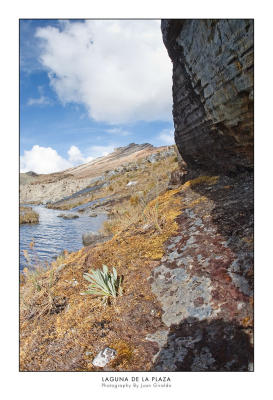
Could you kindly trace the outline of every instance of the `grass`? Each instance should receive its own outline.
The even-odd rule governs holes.
[[[110,240],[91,249],[84,248],[79,251],[61,256],[46,269],[27,269],[22,273],[20,319],[21,327],[20,369],[26,371],[50,370],[55,371],[96,371],[91,362],[93,358],[85,356],[88,350],[94,357],[99,350],[107,345],[117,350],[118,355],[110,366],[116,371],[133,370],[149,370],[152,360],[143,343],[148,332],[161,326],[160,313],[160,306],[151,291],[149,280],[150,274],[164,254],[164,244],[177,230],[176,217],[181,214],[182,202],[179,194],[183,192],[183,186],[173,190],[167,190],[170,172],[178,166],[172,156],[157,163],[147,165],[143,170],[138,170],[114,177],[111,181],[112,191],[106,187],[99,190],[95,196],[102,197],[112,194],[115,201],[111,210],[111,216],[105,225],[115,236]],[[123,295],[109,296],[102,295],[94,296],[91,289],[91,295],[80,296],[82,292],[87,291],[86,273],[92,274],[90,266],[96,271],[103,271],[103,265],[115,265],[120,277],[125,277],[122,283]],[[115,307],[104,307],[101,301],[101,297],[115,298]],[[138,181],[137,186],[127,187],[128,180]],[[114,277],[114,272],[107,271]]]
[[[135,162],[137,170],[125,172],[107,178],[109,185],[97,190],[91,194],[82,197],[55,203],[57,204],[49,204],[45,207],[49,208],[63,210],[69,210],[73,208],[101,198],[110,196],[115,199],[128,195],[132,197],[136,195],[135,191],[143,191],[145,196],[148,201],[154,198],[159,192],[155,190],[156,186],[155,184],[156,180],[155,177],[157,177],[158,187],[161,191],[165,190],[168,185],[171,172],[178,167],[177,158],[172,155],[166,158],[152,164],[148,162],[145,162],[141,159]],[[127,187],[128,181],[137,181],[137,185]]]
[[[20,209],[20,216],[19,218],[20,224],[28,224],[26,223],[34,224],[39,223],[39,214],[31,209],[33,208],[21,206]]]
[[[66,260],[68,253],[66,252],[57,258],[53,265],[49,266],[41,263],[35,251],[35,244],[33,240],[30,244],[30,248],[34,253],[34,260],[32,263],[28,250],[23,250],[24,256],[27,262],[27,266],[20,275],[20,287],[25,289],[20,291],[21,311],[25,318],[29,319],[35,316],[39,318],[49,313],[56,312],[61,305],[61,301],[59,297],[54,296],[54,286],[58,278],[60,268]]]
[[[156,203],[151,207],[147,207],[148,203],[157,197],[167,189],[171,172],[178,166],[174,156],[161,160],[153,164],[147,164],[143,170],[139,170],[118,176],[111,182],[111,190],[117,197],[126,194],[131,197],[113,205],[111,214],[109,218],[104,224],[104,231],[108,234],[119,234],[129,228],[130,226],[139,222],[154,227],[160,233],[165,220],[164,215],[160,215],[158,211],[158,207]],[[130,187],[125,186],[129,180],[133,180],[138,182],[136,186]]]
[[[168,191],[147,205],[147,210],[157,205],[159,215],[164,214],[166,219],[161,233],[152,230],[142,233],[142,221],[129,226],[127,231],[117,235],[108,242],[98,245],[90,251],[83,249],[77,252],[68,254],[65,260],[61,258],[52,263],[51,268],[36,271],[34,275],[31,270],[24,271],[21,287],[21,331],[20,368],[25,371],[50,370],[95,370],[90,359],[85,356],[85,351],[91,351],[95,356],[97,349],[107,345],[117,349],[118,355],[113,366],[117,370],[136,370],[150,367],[151,359],[147,359],[146,350],[141,344],[146,334],[146,323],[141,322],[145,315],[149,318],[157,303],[150,291],[150,285],[147,280],[156,260],[160,259],[164,252],[163,244],[177,229],[175,218],[180,212],[181,200],[175,196],[179,191]],[[115,298],[115,307],[105,307],[99,297],[79,295],[86,290],[86,282],[82,275],[90,270],[90,264],[96,271],[101,270],[104,264],[116,266],[120,276],[124,276],[123,293]],[[75,281],[79,282],[77,286],[72,285]],[[65,267],[59,269],[64,263]]]
[[[151,351],[147,349],[145,338],[152,330],[162,329],[161,312],[160,304],[151,291],[149,280],[152,270],[158,266],[165,252],[164,245],[168,239],[177,233],[178,225],[176,218],[182,214],[184,210],[194,207],[201,207],[206,198],[190,189],[196,185],[201,184],[209,186],[217,182],[217,177],[206,177],[198,178],[172,190],[162,190],[162,181],[155,182],[151,174],[148,182],[143,182],[143,195],[130,192],[128,199],[114,205],[112,224],[112,228],[116,233],[112,239],[91,249],[86,248],[76,252],[60,256],[48,269],[25,270],[21,281],[20,334],[20,371],[94,371],[98,370],[92,365],[92,360],[101,348],[108,346],[117,351],[117,356],[108,367],[116,371],[143,371],[152,369]],[[124,279],[122,296],[115,296],[115,307],[104,307],[100,298],[92,295],[81,296],[87,285],[83,277],[91,268],[100,272],[104,265],[115,265],[119,273]],[[138,195],[139,200],[130,202],[131,197]],[[147,230],[143,228],[143,224],[150,225]]]

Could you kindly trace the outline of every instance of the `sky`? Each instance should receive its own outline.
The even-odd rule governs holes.
[[[173,144],[172,97],[172,65],[162,40],[159,20],[20,20],[20,172],[50,173],[63,170],[89,161],[112,152],[114,148],[133,143],[150,143],[156,146]]]

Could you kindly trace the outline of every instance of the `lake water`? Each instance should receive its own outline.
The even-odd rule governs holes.
[[[96,217],[91,217],[79,213],[79,218],[70,220],[66,220],[57,216],[61,214],[75,214],[75,211],[63,211],[44,208],[46,207],[40,205],[38,206],[32,206],[33,210],[39,213],[39,224],[24,224],[20,226],[20,270],[27,266],[27,262],[23,254],[23,250],[27,250],[31,259],[33,264],[39,262],[43,263],[52,261],[54,257],[58,256],[63,250],[74,251],[78,250],[83,247],[82,240],[82,234],[91,231],[98,231],[101,227],[103,223],[108,217],[104,214],[100,214]],[[30,244],[34,239],[34,248],[30,250]]]

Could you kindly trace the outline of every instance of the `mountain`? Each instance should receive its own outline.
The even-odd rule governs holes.
[[[169,146],[155,147],[148,143],[140,144],[130,143],[129,145],[117,148],[111,153],[105,156],[97,158],[88,163],[84,164],[56,173],[38,175],[31,173],[20,174],[20,203],[45,203],[58,201],[65,197],[70,196],[74,193],[81,190],[94,183],[98,179],[102,179],[103,175],[123,166],[125,167],[133,163],[137,163],[142,159],[161,153],[167,152],[171,148],[171,153],[174,153],[173,146]]]

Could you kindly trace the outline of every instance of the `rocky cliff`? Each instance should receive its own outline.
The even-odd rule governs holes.
[[[162,320],[168,328],[159,330],[148,337],[158,343],[159,351],[155,357],[153,369],[157,371],[245,371],[253,369],[253,20],[162,20],[163,40],[173,63],[173,114],[175,129],[175,140],[181,156],[180,169],[173,173],[172,184],[184,183],[179,194],[183,205],[181,215],[175,219],[178,225],[177,233],[165,243],[165,254],[158,267],[152,271],[150,281],[153,292],[163,308]]]
[[[210,19],[202,20],[162,20],[162,27],[163,39],[173,64],[173,114],[175,129],[175,141],[182,156],[189,168],[199,168],[216,172],[234,173],[253,167],[253,106],[254,40],[253,33],[254,25],[253,20],[231,19],[224,20]]]

